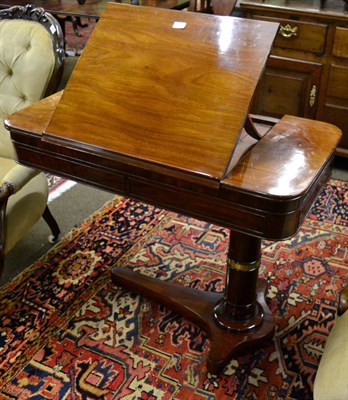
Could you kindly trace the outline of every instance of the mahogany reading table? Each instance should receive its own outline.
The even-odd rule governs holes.
[[[220,371],[233,356],[261,345],[273,337],[275,323],[265,300],[267,285],[265,280],[258,277],[261,254],[261,239],[283,239],[295,234],[314,200],[330,174],[330,166],[340,135],[340,130],[329,124],[287,116],[275,124],[253,120],[247,115],[254,92],[265,66],[278,26],[273,23],[195,13],[109,3],[90,39],[65,90],[9,117],[5,123],[11,134],[21,163],[227,227],[231,230],[226,272],[226,283],[224,293],[202,292],[142,275],[128,268],[114,267],[111,279],[117,284],[170,307],[205,330],[210,338],[210,351],[206,365],[213,374]],[[254,128],[256,123],[267,133],[261,136]]]

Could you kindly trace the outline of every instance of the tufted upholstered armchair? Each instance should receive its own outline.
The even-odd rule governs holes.
[[[314,384],[314,400],[344,400],[348,399],[348,286],[346,286],[340,294],[337,314],[337,318],[333,327],[329,334],[322,357],[320,361]]]
[[[4,119],[12,113],[31,104],[56,91],[62,74],[64,59],[64,40],[61,28],[56,19],[41,8],[36,8],[32,5],[16,6],[0,11],[0,162],[0,277],[4,266],[4,257],[24,235],[42,216],[50,227],[52,232],[51,241],[56,240],[60,232],[57,224],[47,206],[48,190],[48,182],[45,174],[37,170],[20,165],[16,161],[16,152],[11,140],[9,132],[4,127]]]

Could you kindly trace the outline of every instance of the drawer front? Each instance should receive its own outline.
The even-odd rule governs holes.
[[[327,92],[328,96],[333,97],[337,99],[345,100],[345,103],[348,107],[348,89],[347,91],[348,85],[348,68],[343,66],[335,65],[331,65],[330,70],[328,86],[328,90]]]
[[[348,28],[338,27],[336,27],[335,32],[333,47],[332,54],[337,57],[346,58],[348,58]]]
[[[327,29],[327,25],[324,24],[310,23],[288,19],[284,19],[255,15],[252,18],[279,23],[280,25],[274,44],[275,47],[285,48],[295,50],[311,52],[317,54],[323,54],[325,50],[326,37]]]

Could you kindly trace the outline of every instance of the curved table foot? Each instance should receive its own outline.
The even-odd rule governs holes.
[[[235,328],[232,320],[229,324],[229,328],[221,326],[214,315],[217,304],[221,302],[224,297],[224,293],[213,293],[196,290],[146,276],[127,268],[114,267],[111,273],[112,281],[117,285],[124,287],[156,302],[164,305],[191,321],[201,328],[205,330],[211,342],[211,347],[207,362],[208,371],[214,374],[219,373],[226,365],[232,357],[243,352],[249,352],[253,348],[261,346],[272,338],[275,326],[272,314],[265,302],[265,296],[267,288],[266,280],[258,279],[256,289],[256,302],[258,311],[261,315],[261,322],[255,327],[250,321],[250,329],[239,330],[240,321],[237,321]],[[244,320],[244,326],[247,325],[248,320]]]

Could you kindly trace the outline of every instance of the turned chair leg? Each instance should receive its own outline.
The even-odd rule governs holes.
[[[47,205],[42,216],[43,218],[50,228],[52,233],[52,235],[50,235],[48,239],[50,243],[55,243],[57,240],[60,234],[60,229],[48,206]]]

